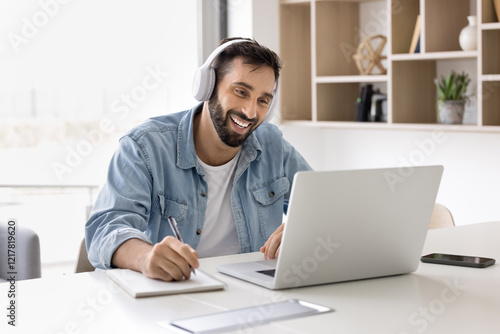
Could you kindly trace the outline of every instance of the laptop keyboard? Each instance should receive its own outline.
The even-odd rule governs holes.
[[[277,270],[273,269],[268,269],[270,270],[266,270],[256,271],[259,273],[267,275],[273,277],[275,276],[275,271]]]

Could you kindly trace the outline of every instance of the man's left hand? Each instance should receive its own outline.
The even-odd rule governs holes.
[[[271,235],[266,242],[262,248],[261,246],[260,252],[265,254],[265,260],[273,259],[278,258],[284,226],[283,222]]]

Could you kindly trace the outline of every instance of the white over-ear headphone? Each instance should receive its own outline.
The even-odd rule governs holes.
[[[210,99],[215,85],[215,80],[216,76],[214,68],[212,67],[212,63],[217,55],[218,55],[228,46],[235,43],[252,42],[251,40],[239,39],[235,39],[218,46],[210,55],[202,66],[196,70],[193,80],[192,91],[193,96],[199,101],[206,101]],[[270,121],[275,111],[278,99],[278,86],[279,80],[276,80],[275,86],[273,92],[273,98],[269,107],[268,112],[263,122]]]

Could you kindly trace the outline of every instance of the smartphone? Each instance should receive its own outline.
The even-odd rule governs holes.
[[[480,268],[484,268],[492,265],[495,263],[495,259],[489,258],[471,256],[457,255],[437,253],[433,253],[421,257],[421,261],[427,263],[451,265],[471,267]]]

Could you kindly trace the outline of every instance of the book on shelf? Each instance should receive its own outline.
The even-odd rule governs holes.
[[[414,31],[409,50],[409,53],[413,54],[414,53],[419,53],[420,51],[420,44],[421,26],[421,22],[420,15],[417,15]]]

